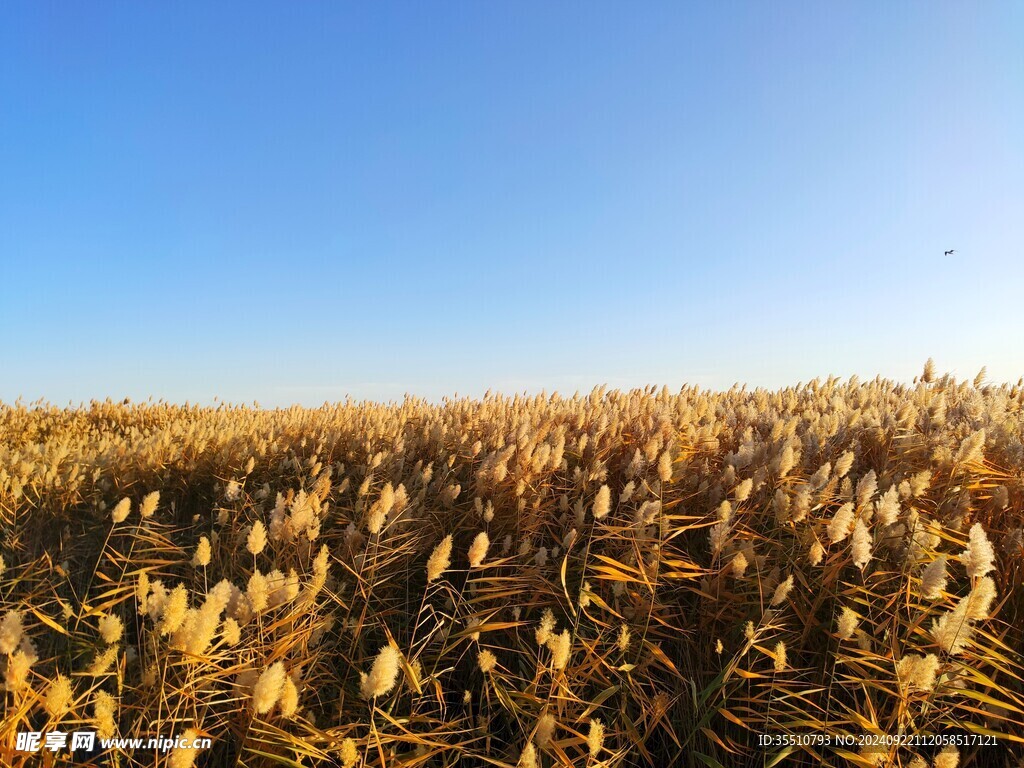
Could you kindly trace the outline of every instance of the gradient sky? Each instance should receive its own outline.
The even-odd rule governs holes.
[[[830,373],[911,379],[931,355],[940,370],[971,378],[986,363],[991,379],[1016,381],[1024,369],[1024,5],[1012,2],[786,3],[419,2],[369,3],[33,2],[0,3],[0,400],[47,398],[59,404],[106,397],[317,403],[346,396],[381,399],[506,391],[586,391],[593,385],[783,385]]]

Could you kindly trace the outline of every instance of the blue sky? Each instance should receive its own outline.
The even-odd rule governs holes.
[[[0,9],[0,400],[47,398],[59,404],[108,397],[317,403],[346,396],[381,399],[504,391],[587,390],[594,384],[784,385],[831,373],[911,379],[930,355],[941,369],[971,377],[986,363],[992,379],[1015,381],[1024,371],[1024,54],[1024,6],[1017,3],[513,3],[505,2],[303,3],[4,3]]]

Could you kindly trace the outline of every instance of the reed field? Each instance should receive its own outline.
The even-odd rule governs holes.
[[[930,363],[912,384],[823,378],[778,391],[665,389],[446,400],[279,409],[104,401],[64,409],[43,402],[0,405],[0,675],[3,685],[0,765],[71,765],[66,753],[17,751],[17,733],[93,729],[102,737],[208,736],[210,748],[76,752],[73,764],[123,766],[432,766],[908,766],[1019,766],[1024,752],[1024,388],[937,375]]]

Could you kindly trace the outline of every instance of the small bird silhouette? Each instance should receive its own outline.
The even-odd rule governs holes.
[[[952,255],[955,251],[955,249],[945,250],[944,255],[947,256]]]

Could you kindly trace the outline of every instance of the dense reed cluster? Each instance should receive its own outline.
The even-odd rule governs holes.
[[[1024,753],[1024,390],[936,376],[930,364],[913,385],[828,378],[779,391],[680,389],[423,402],[350,403],[280,410],[96,402],[77,408],[0,404],[0,680],[4,686],[0,751],[5,765],[42,765],[53,756],[13,753],[16,731],[96,729],[102,736],[209,735],[211,749],[96,755],[96,764],[130,766],[574,766],[897,765],[902,766],[1015,765]],[[758,745],[757,734],[959,734],[991,737],[992,744]]]

